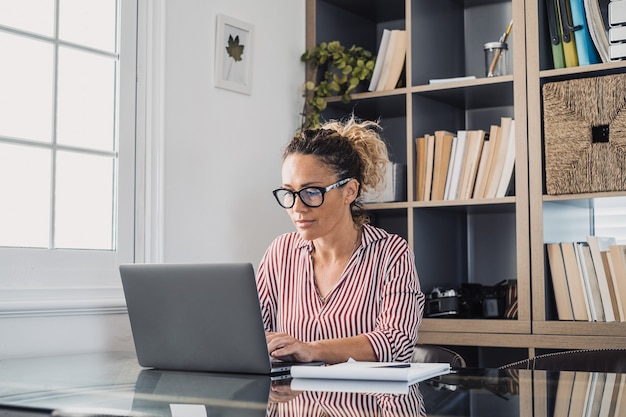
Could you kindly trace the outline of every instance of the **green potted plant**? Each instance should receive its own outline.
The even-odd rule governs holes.
[[[303,112],[302,128],[316,128],[320,126],[320,115],[327,105],[326,98],[332,96],[341,96],[342,103],[350,103],[351,95],[361,82],[370,80],[375,64],[375,58],[371,52],[363,48],[354,45],[347,49],[338,41],[323,42],[302,54],[301,60],[309,65],[308,78],[305,84],[305,100]]]

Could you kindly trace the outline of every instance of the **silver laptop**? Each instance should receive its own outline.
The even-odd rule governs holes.
[[[140,366],[150,368],[177,370],[263,374],[288,374],[291,363],[271,360],[268,352],[253,268],[250,263],[226,263],[222,264],[126,264],[119,267],[137,356]]]

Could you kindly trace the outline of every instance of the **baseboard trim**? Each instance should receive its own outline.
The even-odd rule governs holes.
[[[125,300],[121,288],[73,288],[51,289],[36,288],[38,289],[8,289],[0,290],[0,319],[5,318],[63,316],[112,314],[127,314]]]

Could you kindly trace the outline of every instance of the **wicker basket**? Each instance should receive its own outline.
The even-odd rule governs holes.
[[[548,194],[553,195],[626,190],[626,74],[617,74],[598,77],[547,83],[543,86],[544,141],[546,190]]]

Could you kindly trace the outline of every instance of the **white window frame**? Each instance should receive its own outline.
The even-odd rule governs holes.
[[[147,105],[155,97],[160,98],[162,80],[160,68],[151,71],[155,58],[161,63],[162,35],[152,40],[152,32],[159,34],[163,28],[164,6],[162,0],[124,0],[120,2],[123,15],[121,31],[125,40],[121,44],[119,128],[119,162],[117,251],[50,250],[40,249],[0,248],[0,318],[13,317],[87,314],[106,314],[126,311],[119,278],[118,264],[130,262],[157,261],[161,258],[161,245],[152,243],[160,240],[161,220],[160,186],[161,134],[163,128],[159,125],[151,126],[152,115],[161,113],[161,99]],[[156,138],[150,144],[146,143],[147,133],[151,127]],[[150,84],[160,87],[154,93]],[[156,155],[155,163],[151,162]]]

